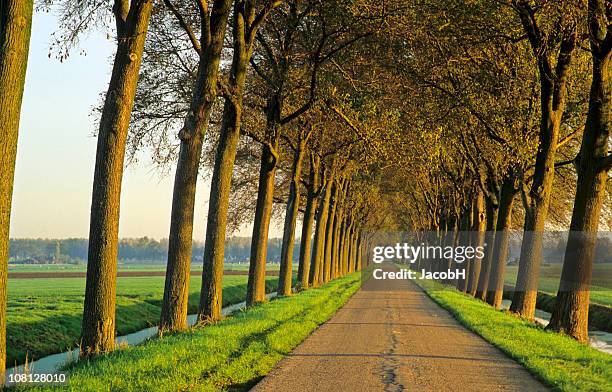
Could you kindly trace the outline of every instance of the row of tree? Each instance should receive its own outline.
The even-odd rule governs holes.
[[[195,0],[112,0],[112,7],[103,2],[63,0],[58,3],[61,26],[53,45],[61,59],[88,28],[110,28],[108,10],[112,8],[117,48],[108,90],[98,111],[99,127],[91,211],[87,277],[81,348],[84,356],[114,349],[119,207],[123,166],[146,150],[163,171],[176,164],[167,258],[167,272],[160,324],[162,331],[179,331],[186,327],[188,276],[192,257],[195,192],[198,175],[212,176],[204,251],[199,320],[213,322],[219,319],[226,233],[253,219],[247,301],[250,306],[265,300],[264,282],[269,227],[272,217],[284,218],[278,295],[289,295],[292,290],[292,262],[298,215],[302,220],[297,289],[307,289],[356,269],[378,231],[479,232],[473,242],[492,244],[482,262],[470,262],[470,279],[459,288],[498,306],[510,228],[524,228],[517,284],[512,310],[533,319],[544,229],[571,227],[560,290],[551,326],[585,342],[590,280],[598,224],[609,218],[610,112],[609,56],[612,44],[610,5],[607,0],[504,0],[424,0],[420,2],[352,0],[315,1]],[[32,7],[28,0],[3,1],[0,111],[3,150],[0,205],[1,311],[6,307],[6,268],[10,203],[19,113]],[[0,340],[4,338],[4,315],[0,323]]]
[[[484,260],[472,260],[468,267],[471,278],[459,284],[459,288],[497,307],[501,306],[510,229],[522,226],[523,232],[516,287],[510,310],[527,319],[534,318],[545,231],[569,225],[569,233],[555,310],[548,328],[566,333],[582,342],[588,341],[588,315],[590,288],[599,224],[610,220],[610,170],[612,163],[610,134],[611,84],[609,75],[612,46],[612,4],[608,1],[518,1],[432,2],[414,7],[431,16],[414,26],[407,44],[410,56],[395,56],[400,71],[413,81],[413,95],[418,103],[427,102],[430,107],[426,113],[417,109],[412,112],[414,123],[427,124],[419,133],[420,169],[410,173],[411,183],[401,191],[408,196],[404,207],[413,227],[441,233],[471,231],[482,233],[472,242],[489,245]]]
[[[246,303],[253,305],[265,300],[265,269],[269,228],[275,200],[286,202],[278,295],[291,295],[293,279],[292,260],[297,218],[300,210],[307,216],[301,239],[299,277],[301,290],[315,286],[358,269],[359,232],[374,210],[367,194],[359,190],[359,170],[372,162],[363,158],[376,129],[358,127],[346,113],[346,97],[334,87],[339,75],[333,68],[342,68],[342,54],[373,33],[381,13],[376,7],[364,15],[349,2],[291,1],[187,1],[115,0],[112,6],[117,46],[108,90],[99,111],[98,140],[92,197],[87,274],[81,344],[82,356],[106,352],[115,349],[115,300],[121,184],[126,150],[134,154],[145,144],[160,163],[177,162],[168,245],[166,281],[160,323],[162,332],[186,329],[188,281],[193,245],[192,240],[196,181],[208,157],[212,175],[199,315],[200,321],[215,322],[221,317],[223,267],[227,227],[232,221],[229,210],[232,181],[238,196],[250,195],[249,186],[257,186]],[[59,2],[61,28],[53,44],[62,60],[82,32],[93,26],[102,28],[108,19],[107,8],[98,2]],[[259,168],[256,180],[233,175],[235,162],[242,162],[251,175],[251,164]],[[25,69],[27,49],[21,58],[3,50],[3,59]],[[8,22],[20,27],[31,25],[31,10],[26,16],[9,17]],[[2,86],[2,92],[20,98],[24,79],[20,79],[20,89]],[[3,35],[27,46],[29,36]],[[178,129],[178,144],[173,143],[168,131]],[[277,188],[287,184],[288,195],[278,196]],[[213,137],[206,136],[210,125],[219,125]],[[384,112],[371,106],[369,117]],[[308,175],[301,175],[305,161],[308,165]],[[8,230],[8,216],[0,225]],[[23,0],[10,0],[9,4],[23,4]],[[0,306],[5,313],[6,295]],[[5,291],[6,276],[0,281]],[[17,122],[11,134],[17,135]],[[292,159],[281,159],[287,153]],[[5,193],[10,202],[10,189]]]

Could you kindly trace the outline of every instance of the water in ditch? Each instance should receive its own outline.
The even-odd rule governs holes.
[[[72,350],[56,354],[49,355],[32,362],[7,369],[6,373],[7,377],[12,374],[22,374],[27,373],[32,374],[55,373],[68,364],[78,359],[79,353],[79,349]],[[156,337],[158,332],[158,326],[143,329],[127,335],[117,337],[116,342],[118,346],[135,345],[140,344],[148,339]],[[227,316],[246,307],[246,301],[239,303],[222,308],[222,315]],[[197,314],[188,315],[188,325],[193,326],[197,320]],[[275,297],[277,293],[272,293],[265,296],[269,299]]]
[[[596,330],[589,330],[589,345],[594,348],[605,353],[612,354],[612,333]],[[538,309],[536,309],[535,316],[535,321],[544,326],[548,325],[551,315],[551,313]],[[512,301],[504,299],[502,302],[502,307],[505,309],[509,309],[511,302]]]

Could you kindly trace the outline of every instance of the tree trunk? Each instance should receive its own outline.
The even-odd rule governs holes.
[[[490,272],[488,287],[488,291],[486,299],[488,303],[499,310],[502,302],[506,261],[508,253],[509,233],[513,206],[516,193],[515,178],[511,173],[504,181],[502,185],[500,199],[499,212],[496,227],[496,231],[492,262]]]
[[[460,230],[460,237],[459,241],[461,246],[474,246],[469,231],[473,224],[473,203],[470,203],[469,208],[465,209],[462,214]],[[470,275],[471,264],[470,260],[465,259],[464,263],[465,279],[457,279],[457,289],[462,292],[467,292],[468,278]]]
[[[486,218],[487,230],[485,236],[485,242],[486,246],[485,251],[485,255],[481,263],[481,268],[478,280],[477,291],[475,297],[484,301],[486,300],[491,265],[493,256],[496,226],[499,208],[496,200],[494,201],[487,197],[486,203]]]
[[[361,271],[363,263],[363,246],[361,234],[360,234],[358,230],[357,235],[357,242],[356,244],[357,250],[356,271]]]
[[[341,215],[341,221],[339,225],[338,238],[339,238],[338,245],[338,252],[337,261],[335,266],[336,270],[335,278],[342,276],[346,273],[345,262],[346,264],[346,250],[348,231],[348,222],[346,217],[343,212]]]
[[[333,236],[334,226],[336,219],[336,212],[339,192],[338,183],[334,181],[329,209],[329,218],[327,223],[325,239],[325,247],[323,263],[323,277],[322,282],[326,283],[330,280],[333,245]]]
[[[227,218],[231,188],[231,182],[240,133],[241,109],[226,101],[224,109],[224,115],[220,133],[220,137],[216,152],[211,184],[207,222],[206,237],[204,249],[202,279],[198,317],[200,321],[214,322],[220,320],[222,305],[222,286],[224,262],[224,253],[227,225]],[[235,98],[242,100],[241,94]]]
[[[188,290],[192,251],[194,211],[196,188],[204,135],[207,130],[211,109],[217,95],[216,90],[219,72],[219,65],[230,7],[232,2],[228,0],[215,0],[211,15],[209,44],[202,48],[198,66],[197,76],[190,104],[190,109],[182,129],[179,133],[180,147],[174,182],[165,285],[160,324],[160,331],[179,331],[187,328],[187,310]],[[207,40],[201,39],[203,43]]]
[[[151,0],[135,0],[129,5],[117,2],[115,8],[118,36],[118,43],[110,81],[101,116],[98,137],[92,196],[88,254],[88,260],[80,352],[83,356],[113,350],[115,346],[115,304],[118,234],[121,188],[126,141],[142,56],[152,5]]]
[[[0,388],[4,383],[5,379],[6,355],[6,327],[9,242],[10,216],[20,116],[29,49],[33,7],[33,2],[29,0],[7,0],[0,3],[0,171],[0,236]]]
[[[333,222],[331,229],[331,244],[330,263],[329,261],[330,269],[329,277],[328,281],[335,278],[336,270],[339,256],[340,248],[340,223],[339,210],[337,206],[333,219],[330,221]]]
[[[530,190],[530,194],[533,205],[530,211],[525,216],[524,230],[516,285],[510,310],[527,319],[533,319],[535,311],[537,292],[542,256],[543,237],[554,177],[554,162],[561,118],[563,111],[558,109],[554,110],[552,86],[545,80],[542,84],[542,112],[539,150],[536,157],[536,163],[533,182]]]
[[[485,242],[486,228],[486,217],[484,195],[482,191],[478,191],[474,203],[472,232],[471,234],[475,246],[479,247],[483,246]],[[478,281],[481,268],[482,260],[476,257],[475,257],[470,261],[471,265],[468,286],[468,292],[470,295],[475,296],[478,288]]]
[[[298,281],[303,290],[309,287],[311,249],[313,226],[318,203],[319,189],[319,172],[320,158],[311,154],[311,162],[307,202],[302,225],[302,231],[300,251],[300,257],[298,271]]]
[[[345,222],[344,205],[344,200],[346,196],[347,186],[346,182],[339,183],[339,188],[337,194],[336,208],[332,232],[333,237],[332,248],[331,268],[330,279],[334,279],[338,277],[340,273],[341,264],[343,247],[343,226]]]
[[[204,250],[202,278],[198,316],[199,321],[215,322],[221,318],[224,253],[227,225],[227,218],[231,188],[231,182],[235,161],[238,143],[240,139],[243,94],[249,62],[252,53],[253,43],[248,31],[248,23],[253,9],[241,9],[241,2],[234,2],[233,19],[233,44],[232,65],[229,77],[229,87],[233,95],[225,98],[223,117],[216,153],[211,184]]]
[[[351,246],[349,250],[348,267],[348,273],[351,274],[357,270],[356,266],[357,256],[357,231],[353,222],[353,227],[351,231]]]
[[[331,196],[331,189],[333,182],[333,177],[324,181],[325,186],[318,209],[317,218],[317,223],[315,233],[313,249],[311,257],[311,264],[312,266],[310,280],[310,286],[315,287],[319,286],[321,282],[320,277],[321,273],[324,254],[326,230],[328,218],[330,200]]]
[[[610,114],[612,109],[611,100],[612,89],[609,72],[611,51],[608,36],[610,32],[608,26],[599,23],[606,21],[606,2],[600,1],[589,2],[589,13],[591,20],[591,42],[593,73],[587,118],[577,165],[577,186],[568,241],[565,254],[560,286],[555,305],[548,328],[565,333],[583,343],[588,343],[588,315],[591,280],[600,215],[605,197],[609,168],[601,164],[607,156],[611,130]]]
[[[252,239],[248,282],[247,287],[247,305],[251,306],[265,301],[265,273],[269,227],[272,211],[273,203],[274,185],[277,162],[276,150],[278,151],[279,138],[275,137],[272,145],[263,145],[262,150],[256,208]]]
[[[281,253],[281,261],[277,294],[283,296],[291,295],[292,277],[292,265],[295,236],[295,229],[299,206],[300,197],[299,190],[301,177],[302,163],[305,146],[305,139],[300,139],[296,150],[294,156],[292,171],[292,176],[286,210]]]
[[[346,244],[345,259],[343,263],[344,268],[343,271],[343,276],[353,272],[354,268],[354,224],[349,217],[349,222],[346,237]]]
[[[564,33],[560,43],[557,63],[554,69],[550,61],[547,48],[540,46],[536,46],[532,38],[532,46],[537,60],[540,77],[540,108],[541,112],[539,138],[539,142],[532,185],[529,192],[532,205],[525,218],[524,229],[517,281],[510,310],[527,319],[533,319],[535,312],[538,282],[542,257],[543,234],[545,227],[553,184],[555,168],[554,166],[560,127],[566,103],[566,85],[567,75],[576,41],[576,32],[574,28],[571,33]],[[523,14],[521,18],[529,34],[533,36],[532,20]]]

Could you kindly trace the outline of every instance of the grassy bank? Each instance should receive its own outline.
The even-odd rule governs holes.
[[[70,379],[69,388],[61,387],[57,390],[88,391],[171,391],[186,390],[209,391],[222,389],[245,390],[252,386],[273,368],[278,361],[300,343],[318,326],[330,318],[349,298],[359,288],[360,274],[354,274],[330,283],[320,288],[302,292],[291,297],[281,298],[241,312],[212,326],[197,328],[185,333],[152,340],[142,345],[127,348],[87,362],[80,362],[69,368]]]
[[[433,300],[446,309],[461,323],[499,348],[545,383],[560,391],[612,391],[612,356],[580,344],[571,338],[547,331],[535,324],[520,319],[506,312],[499,311],[480,301],[452,289],[448,289],[436,283],[430,282],[425,283],[419,282]]]
[[[54,278],[52,279],[21,279],[9,280],[8,288],[9,292],[7,338],[7,366],[23,363],[27,355],[29,360],[75,347],[80,335],[85,279],[77,278]],[[117,328],[119,336],[157,324],[159,318],[164,286],[164,277],[133,277],[119,278],[117,288]],[[246,294],[247,276],[225,276],[224,280],[223,299],[224,306],[244,301]],[[194,314],[197,310],[201,278],[192,276],[190,283],[189,312]],[[273,291],[276,286],[277,278],[267,278],[267,291]]]

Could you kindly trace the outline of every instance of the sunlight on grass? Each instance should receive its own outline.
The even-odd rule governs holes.
[[[612,391],[612,356],[598,351],[590,347],[579,343],[569,337],[545,330],[537,324],[525,321],[505,311],[499,311],[482,302],[453,289],[446,288],[437,283],[426,281],[419,282],[431,298],[448,311],[461,323],[499,348],[516,361],[521,364],[542,381],[560,391]]]
[[[152,340],[142,345],[127,348],[93,360],[76,364],[70,370],[70,383],[67,389],[73,391],[98,391],[111,389],[115,391],[140,391],[181,390],[210,391],[222,389],[240,390],[249,388],[272,369],[278,361],[307,337],[312,331],[331,317],[350,297],[359,287],[361,274],[357,273],[329,283],[323,287],[305,291],[290,297],[279,298],[268,303],[245,310],[212,326],[197,328],[189,332]]]
[[[80,334],[85,282],[85,278],[52,278],[48,279],[23,279],[9,280],[9,296],[7,320],[7,366],[23,363],[27,354],[30,359],[37,359],[45,355],[61,352],[76,347]],[[116,322],[118,335],[124,335],[156,324],[159,320],[164,287],[164,276],[157,277],[133,277],[119,278],[117,282],[117,301]],[[224,276],[223,306],[243,302],[246,297],[247,276]],[[193,276],[190,281],[189,294],[189,313],[197,312],[201,282],[201,278]],[[266,285],[267,293],[276,289],[277,278],[267,278]]]

